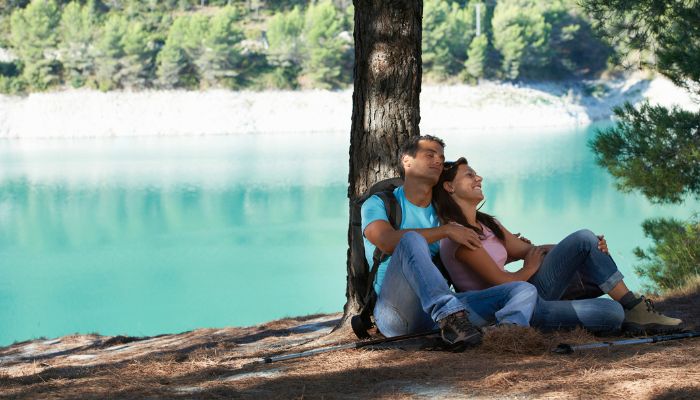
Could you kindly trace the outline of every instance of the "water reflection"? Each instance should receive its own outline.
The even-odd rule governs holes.
[[[347,183],[347,137],[342,133],[297,135],[281,134],[158,138],[119,138],[109,139],[0,141],[0,184],[24,178],[32,185],[55,185],[66,186],[71,190],[77,187],[111,187],[148,188],[187,187],[224,190],[232,186],[262,187],[279,186],[314,186]]]
[[[271,239],[294,243],[300,239],[297,235],[274,238],[275,230],[262,237],[245,234],[247,230],[271,226],[278,227],[302,224],[306,221],[342,220],[347,212],[347,202],[344,195],[345,187],[340,185],[263,188],[234,187],[224,191],[206,190],[200,187],[141,188],[113,187],[71,189],[65,186],[43,185],[31,185],[24,180],[7,182],[0,187],[0,224],[0,250],[78,250],[94,246],[124,241],[159,241],[165,236],[179,232],[210,235],[215,230],[225,230],[240,243],[262,243]],[[316,232],[305,233],[304,241],[309,235],[317,236]],[[328,240],[321,235],[320,240]]]

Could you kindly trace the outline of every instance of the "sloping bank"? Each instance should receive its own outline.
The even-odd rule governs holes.
[[[201,92],[183,91],[103,92],[88,90],[71,90],[49,93],[36,93],[24,97],[0,96],[0,138],[114,137],[119,136],[164,136],[260,133],[350,131],[352,90],[340,91],[266,91],[260,92],[213,90]],[[675,104],[697,109],[688,94],[663,78],[644,79],[638,75],[627,79],[592,83],[556,84],[552,83],[526,84],[485,83],[478,86],[424,86],[421,96],[421,128],[423,132],[436,133],[447,130],[527,128],[565,128],[588,125],[593,121],[610,118],[612,106],[628,101],[635,103],[647,98],[654,103]]]
[[[488,331],[481,347],[461,353],[416,350],[418,344],[396,343],[371,349],[337,351],[269,364],[259,363],[262,356],[291,353],[350,341],[355,338],[341,330],[329,335],[340,314],[292,318],[244,328],[200,329],[180,334],[141,338],[90,335],[70,336],[51,340],[39,339],[0,348],[0,398],[29,399],[101,399],[105,398],[194,399],[266,399],[319,398],[362,399],[368,398],[397,399],[422,398],[445,399],[595,399],[600,398],[657,400],[700,398],[700,374],[695,367],[700,356],[700,338],[653,344],[629,346],[564,355],[552,354],[550,350],[559,342],[576,343],[609,340],[595,337],[581,331],[542,334],[530,329]],[[700,278],[657,301],[658,310],[684,319],[691,326],[700,324]]]

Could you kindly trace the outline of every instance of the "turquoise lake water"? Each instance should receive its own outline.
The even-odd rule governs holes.
[[[0,141],[0,346],[37,337],[53,337],[75,333],[146,335],[180,332],[200,327],[244,326],[287,316],[340,311],[344,303],[347,220],[347,166],[349,137],[345,132],[321,134],[275,134],[172,138],[124,138],[120,139]],[[648,246],[639,225],[646,218],[661,216],[687,217],[698,207],[696,201],[682,206],[655,206],[639,195],[618,193],[606,172],[595,165],[586,144],[593,134],[590,129],[542,132],[449,132],[439,135],[447,141],[446,155],[450,160],[464,154],[483,177],[487,201],[482,210],[496,215],[512,232],[521,232],[536,243],[553,243],[582,226],[606,235],[612,254],[633,288],[642,286],[632,271],[634,246]]]

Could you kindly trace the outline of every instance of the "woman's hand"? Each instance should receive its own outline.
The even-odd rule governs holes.
[[[446,229],[446,236],[453,241],[464,246],[469,250],[473,250],[481,247],[481,241],[478,234],[472,229],[453,222],[451,222],[442,226]]]
[[[546,251],[543,247],[537,246],[533,246],[528,252],[524,258],[524,262],[523,269],[529,271],[536,272],[539,268],[545,255]]]
[[[523,236],[519,233],[516,233],[512,235],[516,236],[515,237],[528,244],[532,244],[532,242],[527,238]]]
[[[542,249],[545,255],[549,253],[556,245],[554,244],[544,244],[546,245],[542,245],[536,246]]]
[[[606,240],[605,241],[604,235],[598,235],[597,237],[599,240],[598,245],[598,249],[602,252],[609,255],[609,252]]]
[[[530,240],[523,236],[519,233],[514,233],[513,236],[523,242],[527,244],[532,245],[532,243]],[[506,261],[506,265],[512,262],[520,259],[509,254]]]

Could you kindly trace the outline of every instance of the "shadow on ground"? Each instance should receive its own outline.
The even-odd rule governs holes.
[[[12,353],[12,348],[0,349],[0,398],[79,398],[83,399],[126,398],[405,398],[417,397],[438,398],[508,397],[517,398],[594,398],[611,396],[655,400],[700,398],[700,376],[693,368],[700,356],[700,339],[694,339],[583,352],[571,355],[559,355],[548,352],[559,341],[596,341],[591,335],[577,336],[573,333],[539,334],[538,349],[523,352],[516,346],[529,346],[525,344],[499,348],[484,346],[461,353],[406,350],[391,348],[380,350],[347,350],[270,364],[255,363],[263,355],[296,352],[305,346],[319,346],[318,341],[325,338],[339,316],[333,315],[275,321],[262,326],[246,328],[208,329],[135,341],[123,338],[109,342],[114,347],[82,346],[62,355],[43,356],[38,363],[25,356],[22,362],[9,365],[2,362],[2,357]],[[700,290],[698,286],[693,291],[659,300],[657,307],[697,325]],[[69,357],[89,354],[99,356],[90,362]],[[134,352],[115,355],[114,349],[121,346]]]

